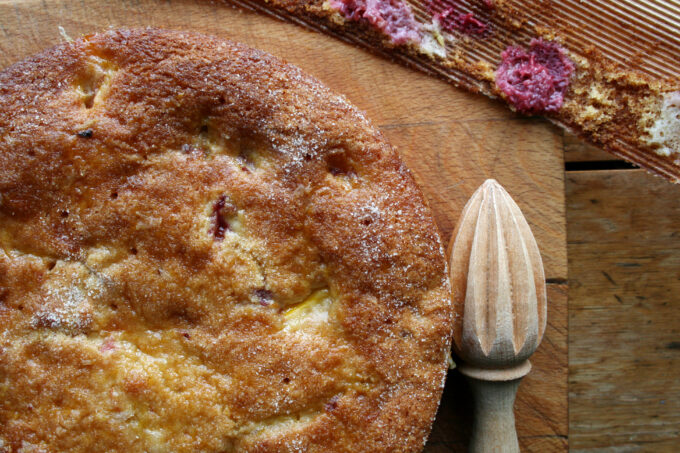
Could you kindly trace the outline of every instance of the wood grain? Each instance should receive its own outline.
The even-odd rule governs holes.
[[[454,317],[463,321],[454,325],[453,349],[462,362],[458,363],[458,371],[467,377],[474,399],[474,420],[469,447],[471,452],[482,452],[502,451],[510,453],[519,453],[519,445],[515,426],[514,404],[520,380],[532,369],[528,359],[541,342],[546,326],[547,301],[543,266],[534,236],[517,204],[497,181],[488,178],[476,191],[468,201],[461,215],[448,251],[454,309]]]
[[[566,261],[560,239],[565,234],[563,194],[555,192],[552,187],[560,184],[563,179],[563,162],[559,159],[544,159],[548,149],[560,152],[562,145],[559,131],[543,121],[510,118],[503,121],[449,121],[432,124],[388,126],[382,128],[393,143],[398,143],[407,164],[414,172],[429,201],[444,237],[449,238],[457,222],[459,213],[476,188],[488,178],[495,178],[517,202],[528,221],[537,240],[544,262],[547,279],[566,278]],[[428,149],[436,150],[430,159],[422,152]]]
[[[497,103],[454,88],[442,81],[375,56],[329,37],[250,12],[235,9],[220,2],[196,0],[127,0],[116,2],[92,0],[0,0],[0,69],[60,42],[59,25],[73,37],[114,27],[152,26],[199,31],[235,40],[273,53],[311,73],[336,91],[344,94],[381,128],[392,144],[397,147],[427,196],[445,240],[449,238],[464,204],[481,182],[490,177],[497,179],[517,201],[534,233],[541,251],[548,281],[565,283],[567,273],[562,132],[543,120],[519,118]],[[563,284],[549,285],[549,323],[544,340],[532,359],[534,370],[522,381],[516,403],[516,411],[520,444],[527,452],[565,451],[567,442],[566,289]],[[465,451],[465,433],[470,420],[465,408],[466,388],[452,371],[439,414],[427,451]]]
[[[567,308],[567,286],[563,284],[547,284],[548,307],[547,326],[543,341],[536,352],[531,356],[532,370],[521,382],[515,404],[515,413],[517,430],[521,451],[547,453],[567,451],[568,419],[561,414],[567,414],[567,401],[560,396],[567,392],[567,377],[565,371],[567,367]],[[426,451],[430,453],[449,452],[466,452],[471,432],[471,415],[473,407],[467,382],[457,371],[450,371],[440,408]]]
[[[575,451],[635,451],[678,452],[680,436],[680,201],[680,188],[638,170],[569,172],[567,187],[569,233],[568,238],[570,282],[569,297],[569,370],[570,444]]]

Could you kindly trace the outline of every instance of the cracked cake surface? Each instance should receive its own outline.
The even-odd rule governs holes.
[[[189,33],[149,29],[108,31],[63,44],[0,72],[0,452],[100,451],[206,451],[418,451],[423,447],[436,411],[446,371],[452,319],[449,284],[441,240],[421,192],[394,149],[357,109],[310,77],[266,53],[220,39]]]

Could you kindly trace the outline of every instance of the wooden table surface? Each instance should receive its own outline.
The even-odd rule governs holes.
[[[565,146],[569,274],[569,441],[571,450],[586,452],[680,452],[680,185],[673,185],[641,170],[635,169],[569,137]]]
[[[516,404],[518,431],[523,450],[541,452],[566,451],[568,440],[575,449],[592,449],[660,440],[655,446],[670,446],[678,435],[678,334],[678,276],[678,227],[680,210],[668,200],[678,199],[678,189],[634,170],[604,171],[567,171],[567,214],[565,210],[565,155],[568,168],[586,169],[580,162],[606,160],[605,165],[619,167],[542,120],[517,117],[493,101],[457,90],[440,81],[379,58],[335,40],[263,16],[234,9],[219,2],[188,0],[102,2],[95,0],[0,0],[0,69],[60,41],[59,26],[72,36],[103,30],[109,26],[153,26],[200,31],[237,40],[275,54],[313,74],[336,91],[344,94],[373,120],[399,149],[429,200],[446,241],[467,198],[486,177],[498,179],[518,201],[536,235],[545,262],[549,301],[548,326],[544,341],[532,359],[534,369],[522,383]],[[430,452],[465,451],[470,422],[466,385],[455,371],[450,373],[440,411],[426,450]],[[569,401],[571,409],[567,418],[567,279],[566,214],[569,219],[571,300],[570,305]],[[633,204],[661,215],[655,223],[633,222],[627,211]],[[622,258],[633,242],[647,258]],[[675,278],[675,294],[661,285]],[[667,253],[661,261],[655,258],[665,243]],[[643,283],[635,279],[646,272],[654,274]],[[655,321],[638,328],[641,319]],[[660,395],[659,404],[648,402]]]

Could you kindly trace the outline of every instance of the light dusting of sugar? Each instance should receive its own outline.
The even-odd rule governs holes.
[[[276,125],[277,121],[272,118],[261,118],[258,124],[258,129],[263,131],[264,135],[270,138],[270,145],[274,151],[286,155],[286,161],[283,165],[282,172],[287,176],[294,176],[303,168],[307,159],[314,160],[324,153],[329,147],[326,130],[319,126],[310,115],[306,106],[315,104],[315,100],[302,95],[295,90],[271,89],[267,91],[269,98],[266,102],[270,105],[278,105],[282,106],[291,105],[304,107],[294,107],[280,113],[286,122],[280,126]],[[331,99],[325,99],[331,104],[340,108],[355,110],[343,96],[329,95]],[[294,71],[289,77],[292,85],[308,85],[310,80],[299,71]],[[354,111],[360,122],[367,123],[366,117],[359,112]],[[285,140],[276,140],[271,138],[285,134]],[[343,138],[343,131],[337,132],[337,138]]]
[[[443,245],[436,235],[428,234],[413,226],[430,224],[430,213],[425,206],[418,203],[409,205],[408,217],[404,216],[403,208],[395,202],[393,194],[382,194],[374,196],[359,207],[352,214],[356,224],[361,226],[358,251],[360,259],[369,264],[365,271],[366,277],[371,279],[379,291],[388,291],[396,285],[394,279],[399,279],[397,285],[403,288],[419,290],[425,285],[434,284],[449,286],[446,274],[437,282],[425,283],[426,278],[413,279],[413,269],[417,268],[419,259],[428,259],[427,257],[439,256],[445,262],[445,256]],[[405,253],[404,247],[408,247],[411,251],[416,250],[420,257],[414,262],[401,256]],[[375,267],[384,266],[386,262],[392,269],[387,272],[374,272]],[[400,238],[395,241],[386,242],[386,238]]]
[[[163,374],[163,369],[180,370],[192,374],[206,376],[206,389],[217,388],[214,382],[219,378],[226,381],[225,388],[231,384],[227,378],[201,364],[202,357],[185,356],[170,349],[164,352],[162,345],[172,343],[164,331],[136,331],[131,333],[127,340],[91,330],[93,308],[107,286],[93,270],[82,267],[65,283],[51,288],[49,280],[44,287],[41,311],[36,314],[33,321],[34,327],[61,329],[70,332],[87,331],[87,341],[100,340],[99,351],[107,356],[107,361],[125,370],[134,369],[162,376],[168,382],[170,374]],[[382,192],[378,187],[373,197],[367,201],[363,200],[352,214],[359,225],[361,254],[365,263],[399,262],[407,247],[434,247],[438,242],[428,233],[412,225],[429,225],[431,214],[418,203],[407,206],[407,218],[397,204],[401,200],[398,192]],[[310,158],[317,158],[329,150],[328,131],[317,125],[303,107],[284,112],[282,116],[288,122],[282,126],[273,118],[262,118],[260,130],[274,143],[274,137],[286,136],[286,140],[270,145],[286,157],[282,171],[295,177]],[[327,297],[307,311],[303,323],[315,328],[328,324],[332,300]],[[303,413],[271,419],[270,431],[278,428],[293,429],[310,421],[317,412]],[[94,249],[87,256],[86,265],[100,270],[118,258],[116,254],[104,249]],[[264,353],[261,347],[253,347],[244,358],[252,363],[258,374],[267,375],[269,368],[256,362]],[[298,102],[297,90],[270,90],[269,94],[274,98],[270,105],[286,105],[289,95]],[[354,121],[367,122],[363,114],[355,111],[343,97],[332,97],[329,105],[350,109]],[[268,402],[276,413],[298,402],[297,394],[283,396],[279,401]],[[163,431],[149,427],[144,429],[145,441],[151,444],[162,444],[165,440]],[[384,273],[386,279],[400,279],[399,273],[407,273],[414,265],[401,263],[399,269],[393,268]],[[161,219],[141,219],[133,228],[144,229],[159,227]],[[125,410],[110,416],[126,421],[135,416],[134,412]],[[396,436],[380,419],[376,426],[393,440]],[[294,440],[289,446],[296,451],[305,451],[305,444],[300,440]],[[347,130],[333,132],[334,141],[349,135]],[[409,429],[409,436],[419,435],[417,426]],[[203,392],[207,400],[220,401],[208,392]],[[229,102],[242,105],[237,93]],[[384,280],[383,287],[393,286],[399,282]],[[213,345],[223,343],[214,338],[205,340]],[[305,98],[298,100],[302,106],[312,101]],[[300,78],[300,84],[307,85],[307,78]],[[326,127],[337,128],[337,124],[329,123]],[[391,331],[385,330],[384,335],[394,335]],[[124,330],[133,328],[125,324]]]
[[[46,328],[62,330],[74,333],[86,331],[92,323],[92,308],[91,301],[101,296],[104,289],[103,283],[95,276],[90,274],[84,279],[65,285],[55,284],[51,286],[48,282],[41,309],[34,316],[32,322],[33,328]],[[76,263],[79,272],[87,272],[80,263]]]
[[[383,259],[387,258],[386,247],[383,239],[380,234],[375,234],[375,226],[379,225],[383,226],[384,213],[381,207],[385,201],[385,196],[376,196],[361,206],[352,214],[356,224],[359,225],[365,224],[366,227],[361,229],[360,242],[360,246],[359,251],[363,261],[376,264]],[[386,228],[393,228],[390,223]]]
[[[50,308],[37,312],[33,320],[33,327],[45,327],[57,329],[64,329],[72,331],[80,331],[86,328],[91,321],[91,317],[85,312],[87,300],[85,293],[77,287],[60,287],[49,289],[45,296],[46,300],[46,305]]]

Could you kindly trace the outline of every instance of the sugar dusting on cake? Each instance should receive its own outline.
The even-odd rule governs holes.
[[[564,97],[569,85],[569,79],[574,70],[574,66],[564,50],[559,44],[539,39],[532,39],[529,49],[516,46],[509,47],[501,53],[502,61],[496,72],[496,85],[504,94],[508,101],[519,111],[526,114],[538,114],[559,111],[564,101]]]
[[[65,330],[71,332],[77,332],[85,330],[91,323],[92,319],[88,309],[88,300],[86,295],[80,288],[74,287],[58,287],[48,290],[46,297],[46,301],[45,308],[37,313],[33,320],[33,326],[37,328],[43,327],[52,329]]]
[[[113,40],[90,36],[93,49],[111,42],[120,53],[122,79],[148,63],[136,46],[180,56],[162,61],[167,81],[140,86],[143,104],[156,105],[178,86],[194,85],[202,96],[185,96],[156,119],[141,107],[130,115],[169,126],[170,144],[152,128],[143,128],[134,134],[148,154],[145,166],[132,176],[100,168],[99,159],[82,161],[90,179],[82,187],[123,189],[109,200],[108,190],[97,192],[106,202],[72,230],[52,229],[37,238],[57,241],[66,230],[79,252],[37,269],[41,279],[26,294],[31,304],[11,315],[34,321],[35,333],[11,326],[17,344],[27,358],[39,353],[30,371],[42,384],[65,398],[56,407],[49,393],[33,414],[17,406],[17,425],[57,418],[69,426],[61,440],[82,445],[110,445],[121,450],[176,451],[189,444],[194,449],[254,449],[280,445],[296,451],[309,449],[318,427],[314,420],[358,412],[359,418],[339,431],[345,450],[415,449],[428,431],[444,377],[449,287],[444,258],[436,227],[418,189],[380,134],[342,98],[336,98],[307,77],[257,51],[244,50],[238,44],[217,52],[210,38],[150,30],[115,32]],[[257,140],[265,164],[252,171],[242,172],[241,154],[187,155],[177,149],[202,132],[204,115]],[[285,331],[284,316],[272,301],[280,293],[301,294],[321,284],[338,291],[339,305],[321,296],[302,315],[306,330],[321,333],[308,338]],[[230,241],[235,230],[228,201],[248,212],[247,232],[260,241],[251,256],[250,237]],[[55,209],[52,197],[76,201],[66,180],[41,200],[46,209]],[[378,427],[356,441],[341,432],[355,430],[373,413]],[[23,388],[24,375],[8,382],[18,399],[34,397],[33,386]],[[77,410],[106,418],[106,427],[93,429]],[[93,136],[98,140],[110,139],[119,133],[102,127]],[[8,365],[24,371],[26,360],[14,353]],[[42,204],[34,209],[36,222],[42,221]],[[380,286],[371,286],[372,275],[379,274]],[[49,157],[48,168],[63,163]],[[265,272],[272,286],[261,285]]]
[[[59,267],[66,275],[70,274],[70,278],[77,280],[67,285],[63,285],[50,281],[45,285],[41,310],[34,315],[32,322],[33,328],[45,328],[67,332],[73,334],[85,332],[89,330],[93,322],[93,303],[105,290],[101,281],[95,276],[89,273],[81,263],[62,263]]]
[[[668,93],[665,97],[658,116],[655,122],[649,130],[649,143],[659,147],[655,150],[658,155],[665,156],[670,156],[674,154],[680,155],[680,91]]]
[[[398,45],[405,44],[409,42],[421,42],[420,25],[416,20],[408,3],[398,0],[329,0],[328,4],[330,8],[336,10],[347,20],[367,23],[390,38],[391,43]]]

